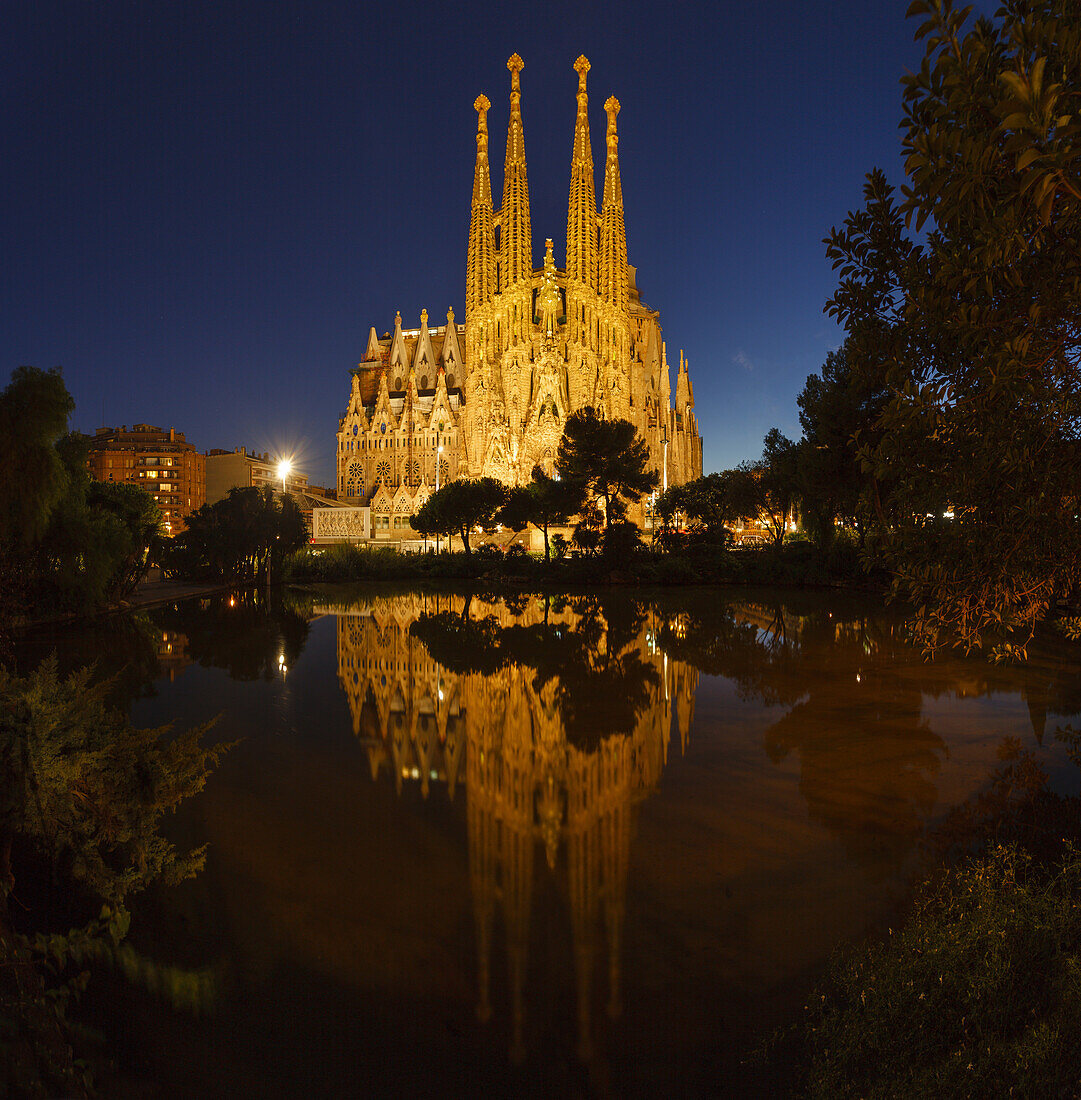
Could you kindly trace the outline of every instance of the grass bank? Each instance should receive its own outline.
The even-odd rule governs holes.
[[[837,587],[886,592],[885,576],[864,573],[853,547],[839,546],[826,555],[804,542],[781,547],[751,550],[721,550],[709,548],[661,554],[645,548],[614,560],[599,556],[583,556],[545,562],[543,558],[480,548],[472,553],[404,554],[390,548],[368,548],[342,544],[321,550],[304,549],[287,561],[283,576],[286,581],[345,582],[378,580],[479,579],[540,586],[619,585],[664,586],[716,584],[808,587]]]

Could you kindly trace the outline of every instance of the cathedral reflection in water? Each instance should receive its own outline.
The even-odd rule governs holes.
[[[337,614],[338,675],[350,705],[354,732],[368,753],[373,780],[389,770],[399,794],[406,783],[418,783],[426,798],[434,784],[445,785],[450,800],[465,786],[470,874],[478,953],[477,1015],[483,1022],[491,1017],[491,952],[499,915],[505,932],[512,1013],[511,1058],[523,1058],[523,1005],[537,847],[545,851],[548,874],[566,875],[574,949],[580,1058],[591,1058],[591,1007],[595,981],[607,981],[607,1013],[614,1018],[620,1014],[620,954],[634,807],[655,788],[666,762],[674,717],[683,749],[691,726],[698,673],[692,666],[668,658],[656,645],[656,625],[644,611],[616,632],[593,601],[550,603],[532,596],[513,607],[450,595],[408,594],[332,610]],[[571,638],[591,655],[559,675],[516,660],[492,661],[490,650],[470,658],[467,628],[480,621],[487,637],[557,647]],[[442,627],[448,651],[463,655],[444,664],[434,659],[417,626],[428,623]],[[602,717],[610,703],[624,729],[603,728]]]

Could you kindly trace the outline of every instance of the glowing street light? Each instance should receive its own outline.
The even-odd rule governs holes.
[[[444,449],[442,445],[438,445],[437,450],[436,481],[436,493],[438,493],[440,488],[440,478],[441,456]],[[436,552],[438,555],[440,548],[440,537],[437,532],[436,537]]]
[[[283,459],[278,463],[277,470],[277,475],[281,478],[282,484],[283,497],[286,492],[286,480],[292,469],[292,462],[288,459]]]

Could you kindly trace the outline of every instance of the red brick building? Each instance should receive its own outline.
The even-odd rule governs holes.
[[[176,535],[185,529],[185,517],[206,502],[206,460],[193,445],[186,442],[183,433],[138,423],[131,428],[100,428],[91,440],[87,466],[92,476],[100,481],[134,484],[150,493],[162,512],[165,535]]]

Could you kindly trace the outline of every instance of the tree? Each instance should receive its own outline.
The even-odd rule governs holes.
[[[657,472],[648,468],[649,452],[646,442],[638,436],[634,425],[623,419],[605,420],[588,407],[568,416],[558,448],[556,462],[561,478],[580,501],[592,498],[604,501],[604,542],[606,550],[610,547],[612,528],[626,519],[628,505],[655,488],[659,480]]]
[[[754,467],[759,508],[776,545],[782,545],[788,519],[794,512],[798,496],[799,447],[776,428],[771,428],[765,436],[762,458]]]
[[[29,613],[54,610],[84,613],[127,595],[145,574],[149,542],[161,520],[152,498],[134,487],[102,484],[91,478],[86,469],[87,439],[77,433],[65,434],[73,403],[59,372],[20,367],[0,397],[0,461],[5,475],[0,480],[0,624]]]
[[[847,352],[856,372],[884,375],[890,396],[877,422],[881,435],[860,449],[861,460],[872,478],[881,535],[873,549],[894,573],[894,591],[915,606],[914,633],[929,652],[944,644],[989,648],[994,656],[1024,655],[1026,644],[1053,601],[1069,598],[1081,581],[1081,442],[1081,36],[1075,0],[1012,0],[992,20],[980,18],[965,30],[970,8],[956,9],[951,0],[915,0],[908,12],[924,19],[916,35],[928,42],[921,70],[904,78],[903,150],[908,181],[899,206],[881,171],[870,173],[864,206],[827,238],[827,253],[842,277],[826,308],[848,331]],[[911,226],[929,229],[924,245],[910,238]]]
[[[135,485],[98,482],[86,472],[89,438],[74,432],[59,440],[56,449],[66,473],[67,489],[54,507],[45,533],[35,552],[40,583],[39,598],[65,610],[84,611],[128,596],[147,571],[149,546],[161,527],[160,509],[149,494]]]
[[[507,497],[497,517],[501,523],[516,531],[522,530],[528,523],[532,523],[543,532],[546,562],[550,561],[549,526],[566,523],[578,505],[575,488],[558,478],[549,476],[539,465],[533,467],[531,480],[527,485],[512,487],[507,493]]]
[[[492,526],[495,516],[506,500],[507,490],[501,482],[491,476],[478,479],[459,479],[448,483],[427,499],[411,520],[413,528],[424,535],[460,535],[467,557],[471,552],[469,537],[473,527],[487,528]]]
[[[261,576],[279,576],[283,559],[306,544],[308,537],[302,513],[293,498],[287,495],[278,499],[270,488],[232,488],[226,497],[210,505],[205,505],[188,516],[186,531],[160,547],[163,563],[167,570],[175,575],[252,582]]]
[[[137,954],[124,940],[129,926],[128,898],[156,882],[175,883],[196,874],[204,862],[204,848],[182,854],[161,832],[163,818],[201,788],[225,746],[204,747],[205,726],[176,736],[168,728],[140,730],[105,703],[109,682],[92,683],[88,669],[61,678],[54,655],[26,678],[15,677],[0,667],[0,1018],[4,1021],[3,1057],[0,1061],[0,1094],[21,1096],[88,1095],[87,1075],[72,1053],[73,1026],[66,1018],[67,1005],[86,987],[89,963],[108,962],[127,975],[140,975],[176,1002],[202,1008],[209,992],[206,978],[161,967]],[[50,892],[37,904],[25,904],[34,881],[46,883]],[[19,886],[18,921],[8,904]]]
[[[727,539],[726,526],[738,517],[733,508],[732,484],[734,471],[723,471],[706,475],[680,485],[671,486],[656,499],[655,510],[667,528],[677,514],[682,515],[690,528],[711,543],[723,544]]]
[[[885,405],[887,394],[883,377],[869,370],[854,370],[846,344],[828,355],[820,373],[809,375],[797,400],[803,433],[798,464],[798,479],[803,525],[822,550],[831,545],[837,521],[854,529],[863,547],[867,531],[875,519],[872,480],[859,461],[859,448],[873,446],[878,437],[877,421]]]
[[[56,448],[57,440],[66,433],[68,418],[75,405],[64,384],[59,370],[43,371],[24,365],[14,371],[9,384],[0,396],[0,549],[35,544],[44,535],[52,510],[62,497],[67,487],[66,471]]]

